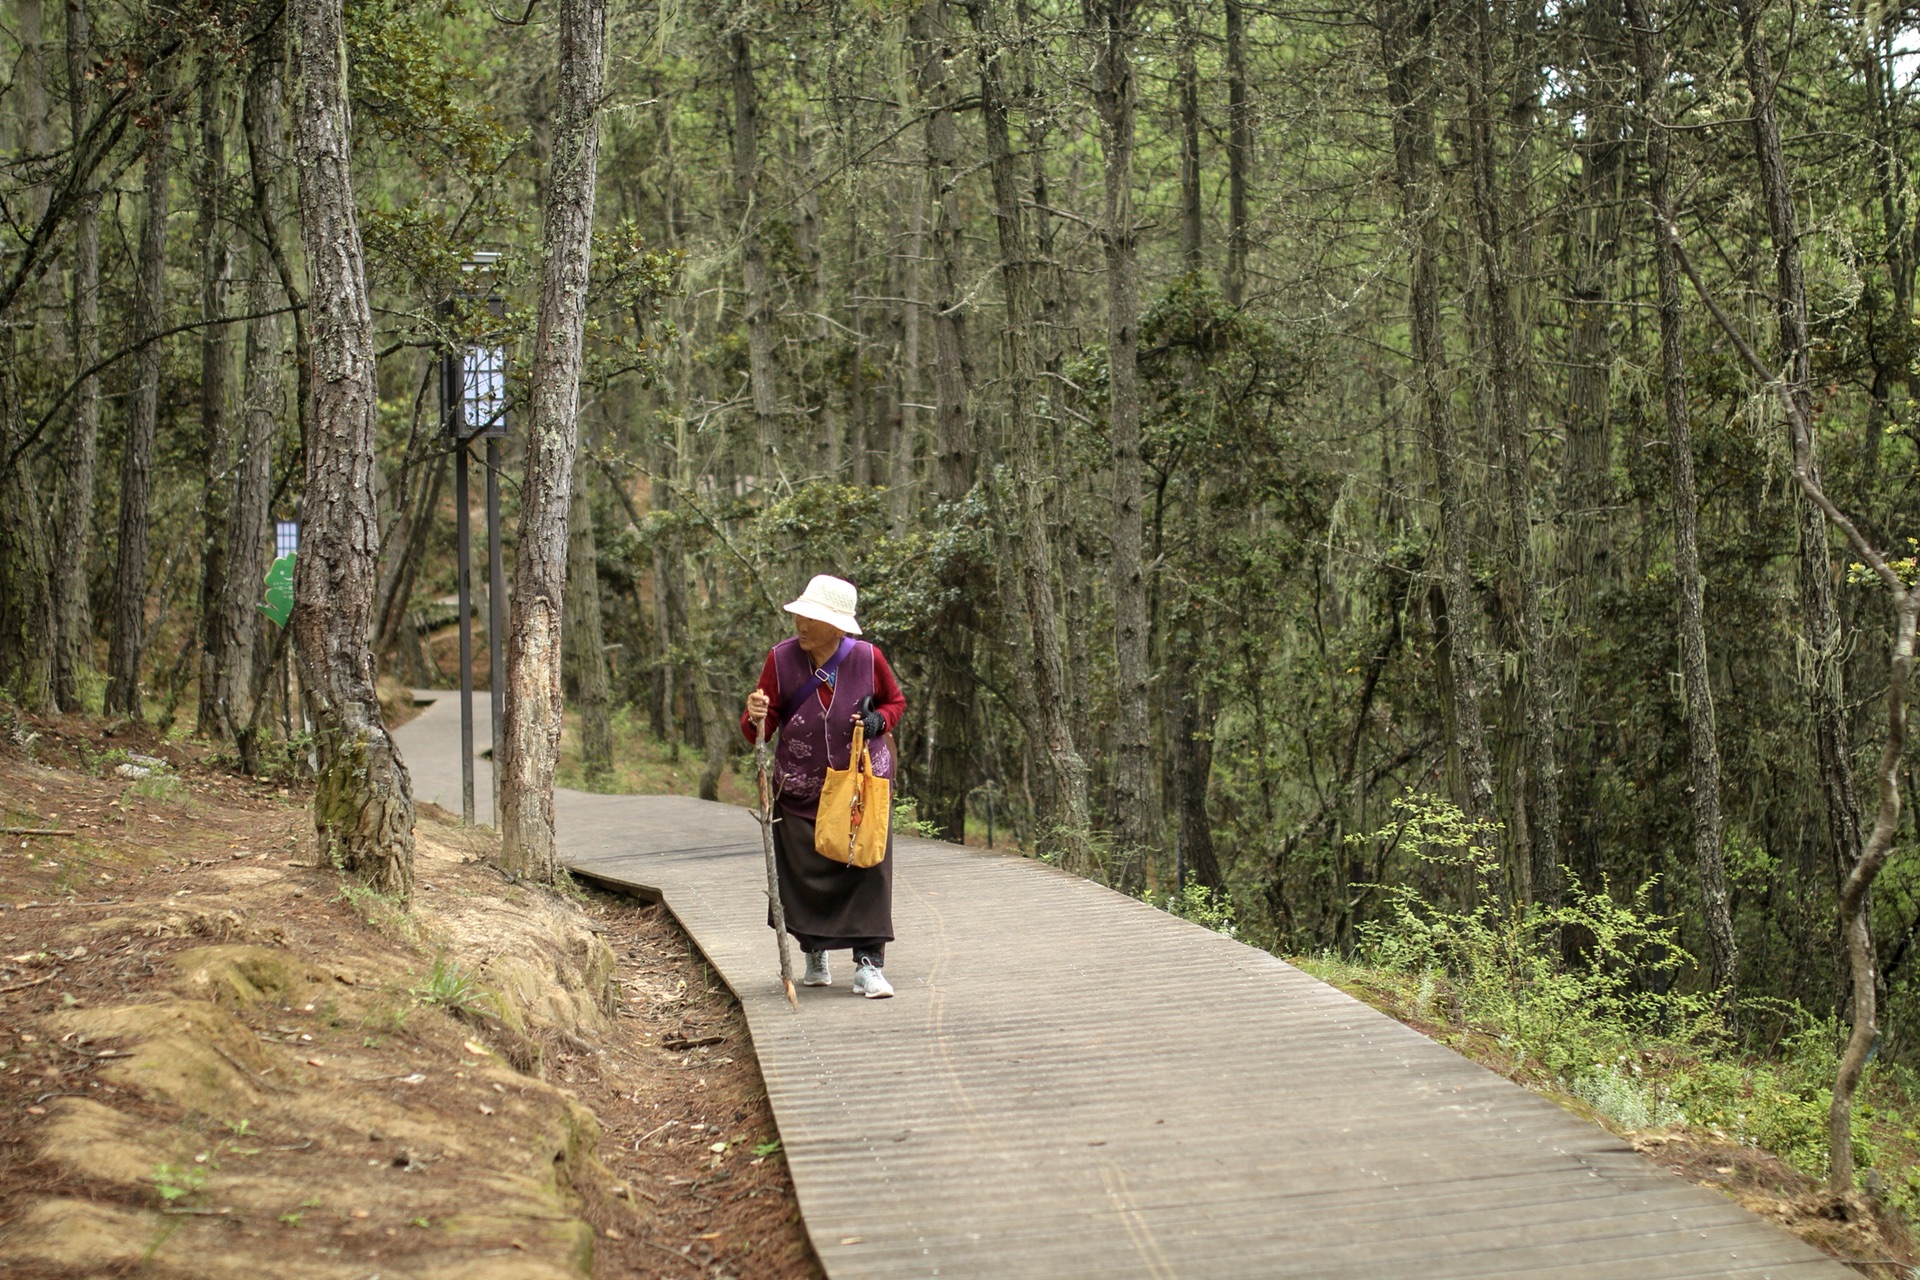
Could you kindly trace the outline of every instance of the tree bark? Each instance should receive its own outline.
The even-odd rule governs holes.
[[[550,882],[556,871],[553,818],[553,783],[563,710],[561,638],[573,466],[577,445],[577,417],[598,160],[598,107],[601,93],[605,26],[604,0],[561,0],[559,15],[559,104],[547,177],[542,275],[529,395],[530,407],[525,477],[516,550],[507,662],[501,782],[501,868],[514,875],[535,874]]]
[[[603,636],[598,576],[598,557],[589,491],[589,475],[578,476],[570,500],[565,636],[581,719],[583,772],[589,790],[597,790],[609,781],[613,768],[609,682]]]
[[[82,377],[74,393],[73,407],[63,451],[60,517],[53,546],[54,692],[57,705],[66,712],[81,710],[80,674],[92,664],[92,623],[86,575],[96,483],[100,394],[99,377],[85,374],[100,361],[99,308],[100,269],[97,195],[90,191],[76,212],[71,264],[71,325],[74,368]],[[91,35],[86,0],[65,0],[71,136],[77,140],[84,135],[93,97],[87,72],[91,58]]]
[[[219,703],[220,669],[232,659],[221,614],[227,591],[232,485],[237,458],[228,406],[231,357],[227,326],[216,321],[227,312],[230,252],[223,206],[227,179],[225,91],[216,69],[207,68],[200,86],[200,169],[196,177],[199,200],[196,234],[200,271],[201,418],[203,454],[203,529],[200,606],[200,664],[197,705],[197,732],[204,737],[228,738],[230,733]]]
[[[1647,155],[1648,200],[1653,214],[1660,317],[1660,354],[1669,454],[1679,630],[1678,636],[1689,743],[1688,773],[1695,866],[1706,924],[1711,980],[1721,996],[1723,1013],[1730,1021],[1737,1010],[1738,957],[1722,849],[1719,754],[1704,628],[1704,582],[1699,560],[1698,517],[1684,359],[1684,314],[1678,248],[1671,238],[1674,222],[1668,186],[1670,144],[1659,115],[1666,76],[1646,0],[1623,0],[1633,36],[1640,101],[1640,130]]]
[[[51,597],[52,568],[36,485],[29,469],[23,465],[0,469],[0,510],[7,514],[0,522],[0,686],[24,709],[39,714],[53,709],[54,637]],[[14,329],[0,327],[0,448],[10,455],[19,448],[21,431]]]
[[[1096,870],[1088,834],[1090,821],[1085,764],[1077,748],[1068,714],[1062,644],[1052,582],[1053,556],[1042,476],[1045,464],[1030,402],[1036,390],[1032,324],[1034,313],[1032,252],[1024,221],[1002,69],[1002,40],[989,0],[966,0],[971,23],[985,47],[980,55],[981,105],[986,134],[1005,303],[1005,329],[1014,525],[1020,582],[1032,634],[1033,696],[1050,783],[1047,812],[1042,815],[1040,845],[1070,871],[1087,875]]]
[[[1227,157],[1229,219],[1228,252],[1225,293],[1228,305],[1238,310],[1244,302],[1248,233],[1247,189],[1252,155],[1252,124],[1247,93],[1244,0],[1224,0],[1225,52],[1229,102]]]
[[[1508,596],[1515,610],[1520,651],[1520,696],[1524,707],[1528,834],[1523,886],[1527,899],[1552,905],[1560,901],[1560,787],[1553,696],[1532,543],[1532,503],[1527,414],[1522,398],[1521,345],[1508,270],[1507,208],[1498,175],[1494,130],[1493,14],[1489,0],[1474,0],[1473,72],[1468,76],[1473,200],[1486,298],[1493,415],[1500,446],[1505,522],[1504,566]]]
[[[144,189],[145,210],[138,262],[138,288],[135,311],[135,341],[140,343],[121,465],[121,494],[105,714],[144,719],[139,668],[144,648],[150,493],[163,345],[155,337],[164,325],[166,227],[172,156],[170,119],[163,114],[155,125],[146,162]],[[165,92],[163,85],[156,87],[156,97]]]
[[[762,488],[772,488],[780,471],[780,423],[777,372],[774,354],[773,309],[766,254],[760,230],[758,139],[759,106],[754,75],[750,37],[746,31],[737,28],[729,34],[730,76],[733,104],[733,170],[748,344],[750,392],[761,474],[757,479]]]
[[[291,627],[318,755],[315,822],[321,860],[361,878],[381,892],[410,900],[413,880],[414,813],[409,774],[382,720],[368,635],[374,601],[379,527],[374,499],[377,392],[372,323],[350,169],[346,51],[340,0],[293,0],[299,98],[294,117],[294,152],[298,166],[302,239],[311,285],[311,392],[306,475]]]
[[[1131,186],[1135,107],[1132,69],[1134,5],[1131,0],[1086,0],[1085,17],[1097,51],[1093,84],[1105,160],[1103,217],[1099,232],[1106,264],[1109,425],[1113,471],[1111,576],[1117,682],[1112,791],[1114,833],[1123,870],[1118,886],[1132,892],[1142,880],[1136,866],[1162,843],[1151,747],[1149,643],[1141,506],[1142,438],[1137,356],[1137,261]],[[1197,190],[1197,149],[1188,158],[1194,165],[1193,193]],[[1198,262],[1198,243],[1193,244],[1192,261]]]
[[[1181,0],[1175,7],[1176,35],[1176,78],[1180,129],[1180,251],[1184,270],[1197,273],[1203,266],[1203,211],[1201,181],[1199,78],[1196,53],[1198,37],[1190,5]]]
[[[275,447],[285,414],[284,341],[280,315],[271,314],[284,305],[285,295],[262,232],[249,238],[244,311],[253,318],[246,321],[242,397],[227,533],[225,582],[214,612],[223,660],[212,673],[213,693],[223,737],[234,738],[253,721],[254,666],[259,656],[260,614],[256,607],[269,558],[270,505]],[[257,61],[248,78],[243,116],[250,163],[264,168],[253,188],[257,197],[268,197],[251,210],[256,229],[278,221],[281,212],[271,193],[277,192],[286,161],[282,137],[282,64],[271,51]]]
[[[1429,0],[1382,0],[1379,16],[1394,137],[1396,177],[1406,235],[1410,240],[1410,338],[1419,381],[1424,431],[1436,492],[1446,621],[1439,641],[1452,694],[1454,751],[1458,761],[1461,806],[1473,822],[1489,822],[1493,814],[1492,772],[1480,704],[1485,683],[1479,620],[1468,567],[1468,535],[1449,394],[1445,349],[1440,327],[1438,259],[1441,236],[1438,205],[1442,196],[1434,141],[1433,13]]]
[[[1597,610],[1618,577],[1612,543],[1614,519],[1612,377],[1620,278],[1619,257],[1625,145],[1618,96],[1612,86],[1617,68],[1614,52],[1622,20],[1619,0],[1591,0],[1586,10],[1580,48],[1586,86],[1583,134],[1574,143],[1581,165],[1568,218],[1567,349],[1565,444],[1559,482],[1559,525],[1554,576],[1562,616],[1553,645],[1553,666],[1566,684],[1567,770],[1563,795],[1568,858],[1587,885],[1597,884],[1603,872],[1604,807],[1595,790],[1606,751],[1598,739],[1606,713],[1585,674],[1593,640],[1606,630]]]
[[[1799,583],[1803,636],[1807,652],[1804,680],[1815,732],[1832,865],[1838,880],[1856,863],[1860,847],[1860,808],[1850,768],[1851,753],[1842,662],[1843,639],[1835,602],[1825,517],[1817,504],[1803,498],[1799,504]],[[1813,419],[1806,292],[1797,221],[1774,102],[1776,80],[1760,29],[1760,15],[1751,0],[1736,0],[1745,70],[1752,101],[1750,117],[1759,178],[1775,250],[1776,300],[1780,353],[1787,368],[1787,392],[1797,413],[1810,424]],[[1822,484],[1816,440],[1809,439],[1807,468],[1814,485]]]
[[[925,180],[930,193],[932,266],[929,314],[933,345],[934,435],[934,492],[942,521],[951,525],[965,518],[960,506],[975,484],[976,454],[970,419],[972,368],[965,323],[964,227],[958,196],[959,153],[952,90],[945,71],[951,43],[946,0],[929,0],[910,16],[919,103],[925,113]],[[943,609],[928,634],[928,710],[925,730],[933,747],[924,778],[924,816],[948,839],[963,840],[967,797],[972,776],[974,745],[975,604],[967,591],[971,565],[954,565],[953,602]]]

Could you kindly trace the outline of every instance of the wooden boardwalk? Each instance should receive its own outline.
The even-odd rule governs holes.
[[[833,1280],[951,1278],[1506,1277],[1655,1280],[1671,1277],[1843,1277],[1855,1274],[1719,1195],[1660,1171],[1615,1138],[1268,955],[1041,864],[923,840],[896,841],[896,933],[886,969],[899,994],[887,1002],[854,998],[845,954],[836,955],[835,987],[802,990],[798,1013],[782,999],[765,908],[759,829],[746,810],[683,798],[560,795],[559,846],[581,874],[662,897],[743,1004],[810,1236]],[[441,701],[398,734],[420,798],[459,808],[457,699]]]

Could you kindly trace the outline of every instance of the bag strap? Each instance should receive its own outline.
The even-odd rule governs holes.
[[[792,697],[784,701],[781,710],[781,719],[784,723],[803,705],[806,698],[813,695],[822,685],[831,686],[841,663],[853,652],[857,642],[850,636],[844,638],[835,652]]]

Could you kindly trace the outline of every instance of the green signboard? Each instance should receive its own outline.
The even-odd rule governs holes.
[[[275,559],[264,577],[265,598],[256,606],[278,626],[285,627],[291,614],[294,600],[293,585],[296,554],[287,554]]]

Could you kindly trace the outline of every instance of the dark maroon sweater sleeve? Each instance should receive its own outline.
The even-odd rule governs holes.
[[[874,645],[874,708],[883,718],[889,731],[896,729],[906,710],[906,700],[882,652]]]
[[[768,740],[772,739],[780,724],[782,700],[780,696],[775,661],[770,650],[756,688],[767,695],[770,705],[766,719]],[[755,723],[743,708],[740,721],[742,733],[749,742],[754,741],[756,734]]]

